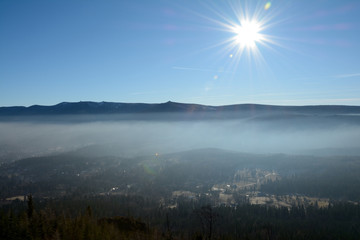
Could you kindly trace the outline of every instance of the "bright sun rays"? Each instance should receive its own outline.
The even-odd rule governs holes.
[[[245,20],[244,21],[239,24],[241,25],[235,26],[233,30],[236,35],[234,38],[235,42],[238,44],[240,48],[251,48],[249,49],[256,47],[256,43],[260,41],[264,38],[260,32],[261,31],[260,24],[255,20],[251,21]]]
[[[230,0],[228,11],[220,12],[216,6],[208,6],[208,9],[213,13],[212,17],[201,15],[204,18],[216,25],[216,30],[230,33],[229,37],[212,47],[221,47],[221,52],[232,59],[232,72],[237,67],[244,54],[246,55],[248,60],[256,63],[256,65],[266,64],[261,51],[264,47],[272,49],[272,45],[278,45],[271,35],[267,34],[273,24],[272,21],[276,14],[272,10],[270,2],[255,5],[250,1],[243,1],[236,4]]]
[[[231,4],[231,8],[235,16],[235,21],[230,18],[230,16],[222,15],[224,21],[221,25],[224,31],[232,33],[232,37],[224,41],[224,47],[229,53],[235,57],[236,63],[238,63],[245,52],[249,60],[250,58],[258,64],[266,64],[260,51],[261,47],[270,47],[271,44],[275,44],[271,36],[264,33],[271,26],[270,22],[274,16],[270,13],[270,6],[269,2],[262,6],[258,5],[252,8],[248,5],[243,6],[239,5],[235,6]]]

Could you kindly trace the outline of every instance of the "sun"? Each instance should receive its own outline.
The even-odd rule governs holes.
[[[260,33],[261,29],[261,27],[260,23],[255,20],[250,21],[248,20],[244,20],[238,25],[234,26],[233,32],[237,35],[234,38],[236,44],[238,44],[240,48],[245,49],[243,48],[252,49],[256,47],[256,43],[261,41],[263,38],[262,34]]]
[[[208,7],[214,15],[210,17],[206,15],[198,14],[203,18],[213,24],[212,28],[218,31],[226,32],[222,40],[206,49],[219,48],[222,55],[227,58],[231,58],[230,64],[231,68],[236,68],[241,61],[242,63],[244,58],[250,63],[255,62],[257,66],[267,63],[262,53],[265,49],[276,50],[273,46],[281,46],[277,41],[277,37],[271,34],[271,28],[283,20],[274,21],[279,13],[278,11],[270,11],[271,6],[271,2],[267,2],[263,4],[255,4],[253,0],[248,0],[236,1],[224,0],[228,3],[226,8],[222,11],[212,6]]]

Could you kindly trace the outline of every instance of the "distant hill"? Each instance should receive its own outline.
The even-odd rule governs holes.
[[[56,105],[50,106],[35,105],[28,107],[19,106],[9,107],[0,107],[0,115],[3,116],[39,115],[53,115],[84,114],[112,114],[135,113],[147,113],[184,112],[214,112],[218,113],[223,112],[256,113],[267,113],[290,114],[328,114],[360,114],[360,106],[330,105],[306,106],[281,106],[271,105],[249,104],[244,104],[217,106],[211,106],[195,104],[189,104],[173,102],[169,101],[165,103],[152,104],[138,103],[95,102],[82,101],[80,102],[63,102]]]

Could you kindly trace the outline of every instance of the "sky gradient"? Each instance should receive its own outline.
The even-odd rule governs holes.
[[[321,0],[227,1],[168,0],[80,1],[75,0],[53,1],[18,1],[2,0],[0,4],[0,106],[31,105],[52,105],[61,102],[96,101],[158,103],[169,101],[215,105],[250,103],[289,105],[321,105],[326,104],[349,105],[360,105],[360,0],[327,1]],[[236,35],[225,26],[238,24],[245,15],[264,24],[261,32],[267,39],[266,43],[256,42],[256,51],[247,48],[241,55],[238,47],[231,39]]]

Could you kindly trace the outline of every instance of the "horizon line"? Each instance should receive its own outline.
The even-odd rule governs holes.
[[[301,104],[297,105],[287,104],[279,104],[257,103],[246,102],[242,103],[235,103],[227,104],[215,105],[198,103],[190,102],[185,102],[173,101],[169,100],[165,102],[126,102],[118,101],[120,102],[114,101],[97,101],[85,100],[82,100],[78,101],[65,101],[59,102],[55,104],[42,104],[22,105],[0,106],[0,108],[22,107],[29,108],[29,107],[38,106],[50,107],[66,103],[72,104],[77,103],[106,103],[127,104],[140,104],[157,105],[169,103],[183,104],[190,105],[197,105],[213,107],[233,106],[240,105],[251,105],[272,106],[295,107],[316,106],[349,106],[360,107],[360,105],[356,105],[336,104]]]

